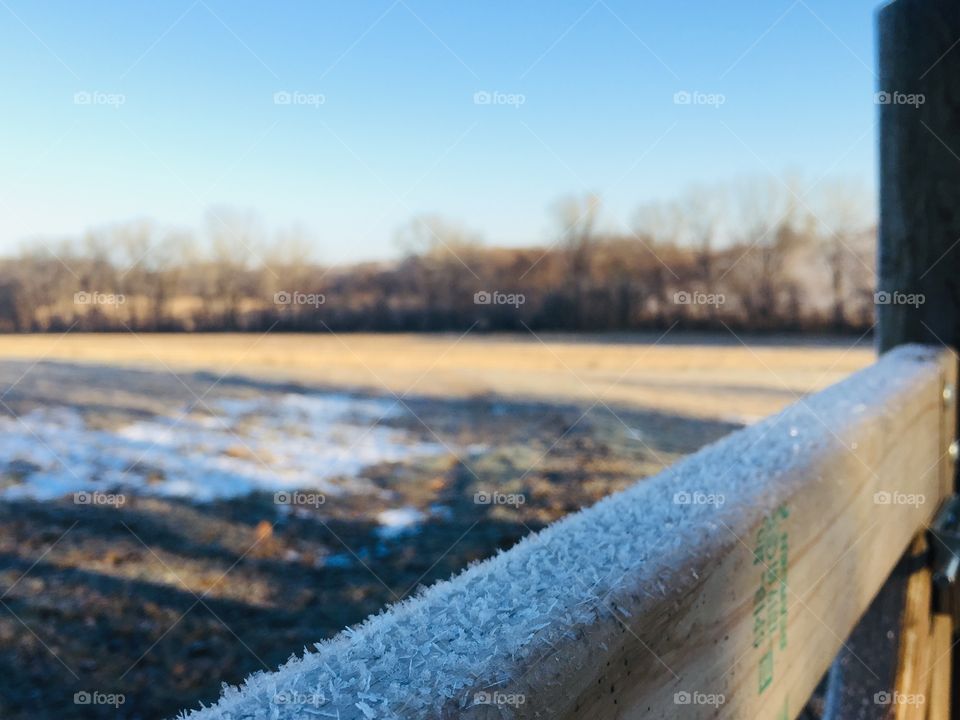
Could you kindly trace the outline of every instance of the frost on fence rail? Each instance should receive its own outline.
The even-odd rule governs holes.
[[[943,353],[910,345],[890,353],[872,367],[753,426],[726,437],[663,472],[560,521],[503,552],[325,642],[272,673],[255,673],[239,688],[226,688],[218,704],[183,716],[194,720],[318,718],[553,718],[612,715],[614,707],[649,710],[648,697],[657,695],[660,708],[710,690],[751,694],[749,703],[769,703],[773,692],[764,688],[764,658],[757,669],[738,666],[759,643],[749,607],[756,594],[754,544],[757,530],[792,502],[807,528],[795,531],[811,576],[848,570],[843,557],[816,558],[817,540],[837,524],[816,528],[817,520],[848,505],[860,516],[873,511],[875,492],[894,488],[871,467],[869,476],[856,468],[871,464],[870,448],[881,448],[877,469],[896,462],[897,447],[929,460],[924,489],[938,494],[939,399],[944,370]],[[815,608],[838,606],[838,623],[854,622],[874,591],[872,579],[847,578],[847,597]],[[906,539],[934,508],[890,507]],[[761,653],[770,639],[770,682],[775,668],[798,688],[788,661],[776,659],[775,632],[760,639]],[[824,647],[809,675],[814,684],[836,648]],[[728,717],[758,708],[726,697]],[[792,638],[794,652],[821,629],[813,626]],[[916,423],[924,423],[918,435],[896,443]],[[790,572],[808,572],[791,556]],[[828,490],[831,505],[820,507],[818,497]],[[783,605],[782,641],[785,647],[787,604]],[[839,626],[830,630],[838,639],[847,633]],[[885,540],[870,541],[881,554]],[[840,476],[824,473],[824,462]],[[889,572],[882,563],[870,572]]]

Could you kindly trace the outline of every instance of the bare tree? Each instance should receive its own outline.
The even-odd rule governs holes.
[[[232,330],[239,329],[240,314],[244,293],[244,288],[249,282],[248,271],[253,261],[262,262],[262,234],[259,221],[252,212],[245,212],[229,209],[219,209],[209,211],[207,218],[211,268],[210,305],[220,310],[220,321],[225,329]]]
[[[872,275],[872,267],[863,260],[860,239],[871,224],[868,198],[862,186],[855,182],[843,179],[835,179],[825,184],[816,197],[813,213],[817,245],[828,266],[832,301],[832,324],[835,329],[841,329],[847,325],[847,303],[854,290],[851,279],[856,273]]]
[[[151,276],[146,267],[146,259],[154,241],[155,229],[151,222],[142,220],[116,226],[109,231],[109,240],[117,263],[116,284],[115,292],[123,294],[125,298],[123,306],[130,324],[134,327],[142,327],[145,318],[140,314],[139,309],[146,304],[140,301],[151,294],[150,290]]]
[[[641,281],[645,289],[644,304],[658,326],[678,317],[684,310],[672,302],[672,290],[681,284],[683,290],[689,290],[677,262],[677,250],[682,246],[686,231],[686,219],[680,204],[671,201],[644,204],[637,209],[634,219],[633,239],[646,260],[642,265],[644,271]]]
[[[700,278],[705,287],[710,288],[714,280],[713,258],[724,227],[728,206],[728,199],[723,187],[692,186],[680,199],[679,211],[683,219],[683,226],[679,240],[693,248],[696,255]]]
[[[473,302],[473,295],[483,281],[475,267],[477,251],[482,241],[478,235],[435,214],[416,217],[398,231],[396,238],[397,244],[415,261],[407,264],[414,274],[414,283],[423,294],[428,315],[427,324],[445,326],[452,325],[455,317],[467,315]]]
[[[574,196],[564,198],[557,202],[554,210],[558,228],[558,244],[564,251],[568,264],[568,276],[572,291],[572,303],[576,329],[584,329],[584,319],[586,315],[585,299],[589,289],[589,281],[593,256],[597,240],[596,228],[602,203],[598,195],[588,194],[580,197]]]
[[[736,262],[740,265],[740,273],[732,278],[741,280],[737,285],[738,295],[747,313],[746,322],[765,329],[773,326],[786,306],[792,311],[786,321],[798,322],[796,304],[790,301],[793,290],[784,273],[787,250],[799,238],[796,230],[798,198],[796,188],[787,181],[770,177],[748,178],[735,185],[731,205],[731,212],[736,241],[742,253]]]

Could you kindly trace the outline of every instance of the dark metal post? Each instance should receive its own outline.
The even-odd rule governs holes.
[[[960,4],[955,0],[893,0],[878,12],[879,84],[877,95],[880,123],[880,202],[878,304],[878,349],[883,352],[899,344],[913,342],[960,347]]]

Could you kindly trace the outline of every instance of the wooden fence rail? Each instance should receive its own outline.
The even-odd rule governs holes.
[[[903,345],[854,376],[698,452],[665,471],[553,525],[507,551],[342,634],[273,673],[251,676],[242,688],[228,690],[216,706],[190,714],[192,720],[327,717],[364,720],[376,718],[794,718],[901,555],[952,489],[953,463],[948,448],[954,436],[954,415],[943,390],[956,384],[956,358],[950,351]],[[871,657],[857,658],[869,670]]]

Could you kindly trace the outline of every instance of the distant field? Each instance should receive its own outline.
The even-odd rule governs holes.
[[[766,339],[746,346],[733,336],[683,335],[674,331],[655,344],[658,335],[605,338],[517,335],[358,335],[236,334],[170,335],[142,334],[93,335],[89,334],[7,336],[0,338],[0,359],[61,360],[138,366],[290,380],[332,388],[347,388],[402,395],[457,398],[492,395],[521,400],[603,403],[734,422],[751,422],[785,406],[803,394],[816,391],[871,363],[874,354],[869,342],[847,339],[814,341]]]

